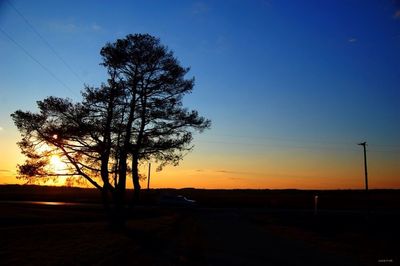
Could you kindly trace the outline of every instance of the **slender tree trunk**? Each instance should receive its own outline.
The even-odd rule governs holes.
[[[116,203],[117,215],[119,218],[124,219],[123,214],[124,209],[125,205],[126,183],[127,161],[128,157],[128,153],[131,140],[132,124],[134,120],[134,117],[136,102],[135,94],[134,93],[130,103],[130,107],[128,119],[125,130],[125,134],[123,142],[123,146],[121,148],[119,155],[119,165],[118,174],[119,178],[118,183],[116,186]]]
[[[119,160],[120,162],[118,172],[119,172],[118,176],[119,176],[118,184],[117,184],[116,188],[117,196],[116,194],[117,204],[120,205],[124,205],[125,203],[126,180],[127,164],[127,156],[126,151],[121,151],[121,152]]]
[[[112,143],[111,138],[111,134],[112,122],[114,117],[115,101],[115,94],[118,87],[115,81],[115,72],[109,72],[111,77],[110,82],[111,87],[109,92],[106,121],[105,127],[103,133],[103,150],[101,156],[101,176],[103,183],[103,187],[102,196],[103,204],[109,219],[110,225],[113,227],[120,227],[123,223],[122,214],[120,206],[120,202],[115,199],[116,194],[118,194],[118,189],[114,183],[115,188],[110,184],[109,175],[109,163]],[[114,209],[110,210],[109,201],[110,192],[114,200]]]
[[[119,155],[118,181],[118,182],[115,186],[115,195],[114,197],[115,201],[114,207],[115,205],[115,215],[114,213],[115,219],[115,226],[117,229],[122,228],[125,226],[125,216],[126,184],[127,161],[127,153],[125,148],[123,147]]]
[[[107,213],[108,212],[110,207],[109,202],[109,194],[107,190],[106,186],[103,186],[103,188],[101,192],[101,196],[104,209],[105,209]]]
[[[118,181],[118,182],[115,187],[115,211],[116,227],[124,227],[125,223],[125,219],[124,214],[125,210],[126,188],[126,183],[127,161],[127,156],[125,148],[123,147],[120,152],[119,157]]]
[[[132,178],[134,190],[132,201],[132,204],[133,206],[138,204],[140,200],[140,192],[141,188],[139,180],[138,161],[137,157],[135,156],[133,156],[132,161]]]
[[[102,197],[103,204],[105,209],[108,210],[109,206],[109,192],[113,193],[112,192],[112,187],[110,183],[109,184],[108,173],[108,162],[109,154],[110,153],[106,152],[102,155],[101,162],[101,177],[103,182]]]
[[[140,121],[140,128],[138,134],[138,136],[136,142],[136,147],[132,152],[132,178],[134,189],[133,197],[132,200],[132,204],[133,206],[139,203],[140,197],[139,199],[141,187],[139,180],[139,172],[138,168],[139,156],[139,150],[137,147],[139,147],[142,145],[144,131],[146,123],[146,116],[147,100],[146,89],[143,89],[142,94],[140,97],[141,106]]]

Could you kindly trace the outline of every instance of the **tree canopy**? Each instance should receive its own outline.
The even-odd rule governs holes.
[[[185,108],[182,102],[183,96],[191,92],[194,86],[194,78],[184,78],[190,69],[182,67],[172,51],[160,43],[159,39],[147,34],[134,34],[105,45],[100,52],[103,59],[102,65],[107,69],[108,81],[99,87],[85,86],[82,92],[82,102],[74,102],[67,98],[49,97],[37,102],[39,112],[31,112],[18,110],[11,115],[22,136],[19,146],[22,152],[27,158],[24,164],[18,166],[19,177],[30,182],[55,178],[65,175],[69,181],[85,180],[103,192],[105,203],[111,194],[117,204],[123,204],[125,200],[126,181],[127,175],[131,174],[137,198],[140,189],[138,163],[152,159],[158,163],[160,169],[167,164],[177,165],[186,153],[192,149],[193,131],[201,132],[210,127],[211,121],[199,115],[197,111]],[[53,169],[49,163],[55,155],[62,163],[64,169]]]

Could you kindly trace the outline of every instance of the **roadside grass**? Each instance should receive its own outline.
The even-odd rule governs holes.
[[[130,218],[127,222],[126,228],[120,231],[110,230],[107,222],[96,214],[86,214],[87,218],[92,221],[83,222],[79,217],[82,213],[69,210],[57,210],[58,207],[48,209],[36,208],[19,215],[19,219],[25,220],[25,224],[21,221],[15,225],[8,224],[0,228],[0,265],[157,265],[160,258],[166,256],[161,256],[173,237],[173,233],[171,229],[178,220],[178,215],[172,212],[160,212],[150,217]],[[14,215],[16,210],[8,213]],[[66,222],[61,220],[67,218]]]
[[[315,216],[311,213],[294,213],[254,213],[248,214],[251,220],[264,230],[273,235],[289,239],[301,241],[310,245],[317,249],[338,254],[343,254],[358,258],[361,265],[377,265],[379,261],[386,260],[399,262],[400,238],[400,230],[397,225],[400,224],[400,217],[394,214],[388,213],[384,215],[371,214],[367,217],[365,213],[347,213],[343,214],[333,213],[323,213]]]

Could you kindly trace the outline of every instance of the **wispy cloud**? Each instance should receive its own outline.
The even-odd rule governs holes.
[[[76,33],[78,30],[79,29],[77,25],[73,23],[67,23],[55,22],[51,22],[49,25],[52,30],[65,33]]]
[[[214,173],[231,174],[252,174],[247,172],[234,171],[222,169],[217,170],[209,169],[194,169],[195,172],[203,173],[207,172],[208,173]]]
[[[214,172],[225,173],[233,173],[233,171],[223,170],[217,170]]]
[[[358,41],[358,39],[356,38],[349,38],[348,41],[350,43],[354,43]]]
[[[219,35],[214,38],[202,39],[204,40],[199,41],[199,49],[200,49],[205,53],[211,53],[219,55],[224,53],[230,50],[231,46],[231,42],[223,35]]]
[[[78,23],[72,19],[68,21],[53,21],[49,23],[49,26],[51,30],[64,33],[81,33],[100,32],[104,30],[105,29],[95,22],[94,22],[90,24],[86,24]]]
[[[206,14],[209,10],[209,9],[208,5],[203,2],[195,2],[192,6],[191,10],[193,15],[199,15]]]
[[[91,26],[91,29],[94,31],[101,31],[103,28],[99,25],[97,23],[93,23]]]
[[[242,178],[234,177],[230,177],[227,179],[234,180],[245,180]]]
[[[394,15],[395,20],[396,19],[400,19],[400,10],[397,10]]]
[[[215,172],[220,173],[229,174],[233,174],[248,175],[252,175],[256,173],[246,172],[240,171],[236,171],[221,169],[219,170],[215,170]]]
[[[0,169],[0,172],[3,173],[7,173],[12,172],[10,170],[2,169]]]
[[[267,7],[273,6],[272,5],[271,1],[265,0],[261,2],[261,4]]]
[[[4,128],[2,127],[0,127],[0,132],[4,130]]]

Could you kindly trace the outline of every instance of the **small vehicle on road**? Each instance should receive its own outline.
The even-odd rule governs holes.
[[[181,195],[174,195],[166,194],[161,196],[158,202],[160,206],[182,207],[195,207],[197,206],[197,202],[194,200],[189,199]]]

